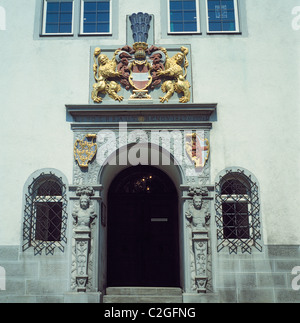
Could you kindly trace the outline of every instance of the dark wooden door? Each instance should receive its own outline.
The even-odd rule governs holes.
[[[108,210],[108,275],[107,280],[108,286],[155,286],[174,287],[179,286],[179,258],[178,235],[178,202],[176,189],[166,174],[153,167],[137,166],[126,170],[117,176],[109,191]]]

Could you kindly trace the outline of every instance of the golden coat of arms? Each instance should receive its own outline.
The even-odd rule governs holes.
[[[102,51],[99,47],[95,48],[93,70],[95,83],[91,94],[92,100],[96,103],[102,102],[103,97],[107,94],[113,99],[117,101],[121,101],[125,98],[117,93],[121,91],[122,86],[128,91],[132,91],[131,99],[151,99],[149,92],[154,89],[160,87],[162,91],[166,94],[160,97],[160,102],[165,103],[172,97],[175,92],[180,95],[179,102],[186,103],[190,101],[191,94],[190,89],[191,85],[186,78],[189,64],[187,57],[188,53],[188,48],[182,46],[179,52],[170,57],[166,48],[147,45],[148,32],[150,27],[151,16],[149,14],[139,13],[130,16],[130,20],[132,24],[133,36],[135,42],[132,47],[127,45],[115,51],[111,60]]]
[[[95,141],[97,136],[95,135],[97,134],[88,134],[81,140],[77,139],[74,146],[74,157],[77,162],[78,162],[79,166],[84,168],[88,167],[88,163],[93,159],[97,152],[97,145]]]

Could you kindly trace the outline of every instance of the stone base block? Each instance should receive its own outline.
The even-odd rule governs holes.
[[[69,292],[71,293],[65,293],[64,296],[64,303],[101,303],[102,301],[102,293],[100,292],[77,292],[79,293],[73,292]]]

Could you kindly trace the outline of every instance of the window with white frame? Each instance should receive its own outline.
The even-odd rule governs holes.
[[[239,32],[238,6],[237,0],[207,0],[207,29],[209,33],[218,33],[227,32],[225,33]]]
[[[168,3],[169,33],[199,33],[200,31],[199,5],[199,0],[169,0]]]
[[[81,0],[81,31],[80,29],[81,34],[111,34],[111,0]]]
[[[55,34],[53,35],[60,34],[71,35],[73,32],[73,11],[74,9],[73,0],[44,0],[44,4],[43,27],[43,34],[48,35]]]

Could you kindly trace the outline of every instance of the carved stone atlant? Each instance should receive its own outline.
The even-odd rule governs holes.
[[[210,213],[206,209],[202,207],[203,205],[203,198],[204,196],[208,196],[208,192],[206,187],[192,187],[189,191],[188,195],[193,197],[193,202],[194,203],[190,204],[189,210],[186,213],[186,217],[191,223],[194,228],[198,230],[205,229],[206,229],[209,224],[210,220]]]
[[[206,203],[204,206],[203,198],[208,196],[208,191],[206,187],[195,186],[189,189],[188,195],[193,197],[192,203],[189,204],[189,208],[185,215],[190,224],[191,230],[191,269],[192,289],[200,293],[206,293],[208,290],[208,282],[210,279],[210,250],[209,246],[210,242],[209,236],[210,214]]]
[[[72,267],[74,267],[74,270],[72,270],[73,282],[73,288],[79,292],[86,292],[89,281],[89,259],[91,247],[91,225],[97,216],[94,210],[94,207],[91,201],[90,197],[94,195],[94,191],[92,187],[79,187],[76,192],[76,195],[79,196],[79,205],[75,205],[72,215],[74,220],[73,223],[74,238],[73,251],[73,262]]]

